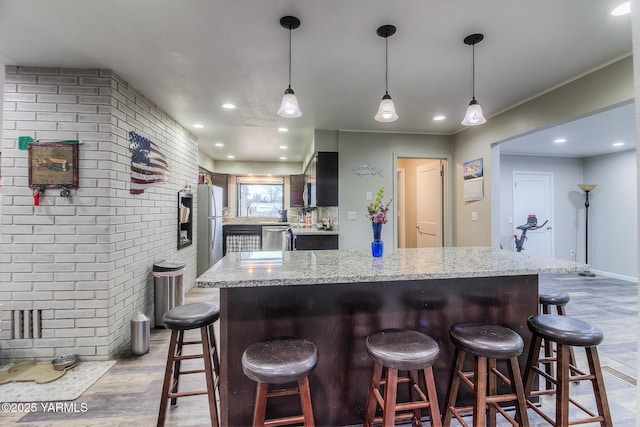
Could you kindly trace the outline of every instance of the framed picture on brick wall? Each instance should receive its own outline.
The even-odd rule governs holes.
[[[78,188],[78,143],[37,143],[30,143],[28,147],[29,181],[29,187],[60,188]]]

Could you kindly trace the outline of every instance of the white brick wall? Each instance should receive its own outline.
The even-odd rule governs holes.
[[[192,286],[195,281],[196,261],[195,244],[177,251],[177,193],[187,183],[194,185],[197,181],[197,142],[193,136],[114,72],[107,70],[7,66],[5,75],[2,120],[2,196],[0,210],[0,299],[4,304],[0,309],[0,359],[42,358],[47,359],[59,354],[76,353],[87,359],[107,359],[128,348],[130,341],[130,320],[139,309],[153,319],[153,289],[152,264],[164,259],[178,259],[187,261],[185,284]],[[79,152],[79,188],[68,198],[61,198],[57,190],[47,190],[40,200],[40,207],[33,206],[32,190],[28,186],[27,151],[17,150],[20,135],[42,140],[78,139],[82,141]],[[170,183],[151,187],[140,195],[130,195],[130,151],[127,136],[131,130],[157,143],[167,158],[171,173]],[[12,310],[34,310],[42,310],[42,338],[11,339]]]

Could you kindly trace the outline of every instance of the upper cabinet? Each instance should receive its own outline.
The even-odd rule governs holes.
[[[222,207],[228,207],[228,192],[229,194],[228,187],[229,175],[227,174],[215,173],[211,173],[211,180],[212,185],[217,186],[222,188]]]
[[[302,174],[298,175],[290,175],[290,207],[304,207],[304,197],[303,199],[305,180],[305,175]]]
[[[307,198],[307,205],[312,207],[317,206],[321,207],[334,206],[338,206],[338,152],[318,152],[310,162],[305,173],[306,194]]]
[[[229,183],[228,185],[229,178],[228,174],[217,173],[211,172],[201,167],[199,169],[199,184],[204,184],[217,186],[222,188],[222,192],[223,196],[222,205],[224,207],[228,207],[228,191]]]

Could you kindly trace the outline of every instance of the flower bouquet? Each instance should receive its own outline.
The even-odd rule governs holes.
[[[381,257],[383,253],[384,244],[381,239],[382,224],[387,223],[387,214],[391,200],[385,204],[383,203],[384,187],[381,187],[377,192],[375,198],[368,206],[368,218],[371,220],[374,239],[371,245],[373,257]]]

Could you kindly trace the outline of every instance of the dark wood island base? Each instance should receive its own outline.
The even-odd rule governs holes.
[[[382,328],[408,328],[423,332],[434,338],[440,346],[440,355],[434,366],[439,401],[442,408],[452,365],[454,350],[448,335],[449,327],[456,322],[467,321],[487,322],[508,327],[520,334],[525,342],[525,356],[532,338],[527,326],[527,318],[538,311],[538,275],[483,277],[306,285],[221,288],[221,369],[221,425],[242,427],[251,425],[255,386],[242,372],[241,356],[247,346],[264,338],[278,336],[297,336],[311,340],[318,348],[319,360],[316,370],[309,378],[316,426],[362,425],[371,365],[364,342],[367,335]],[[285,400],[267,409],[274,416],[298,411],[299,403],[296,399]],[[524,355],[519,361],[523,372],[526,361]]]

